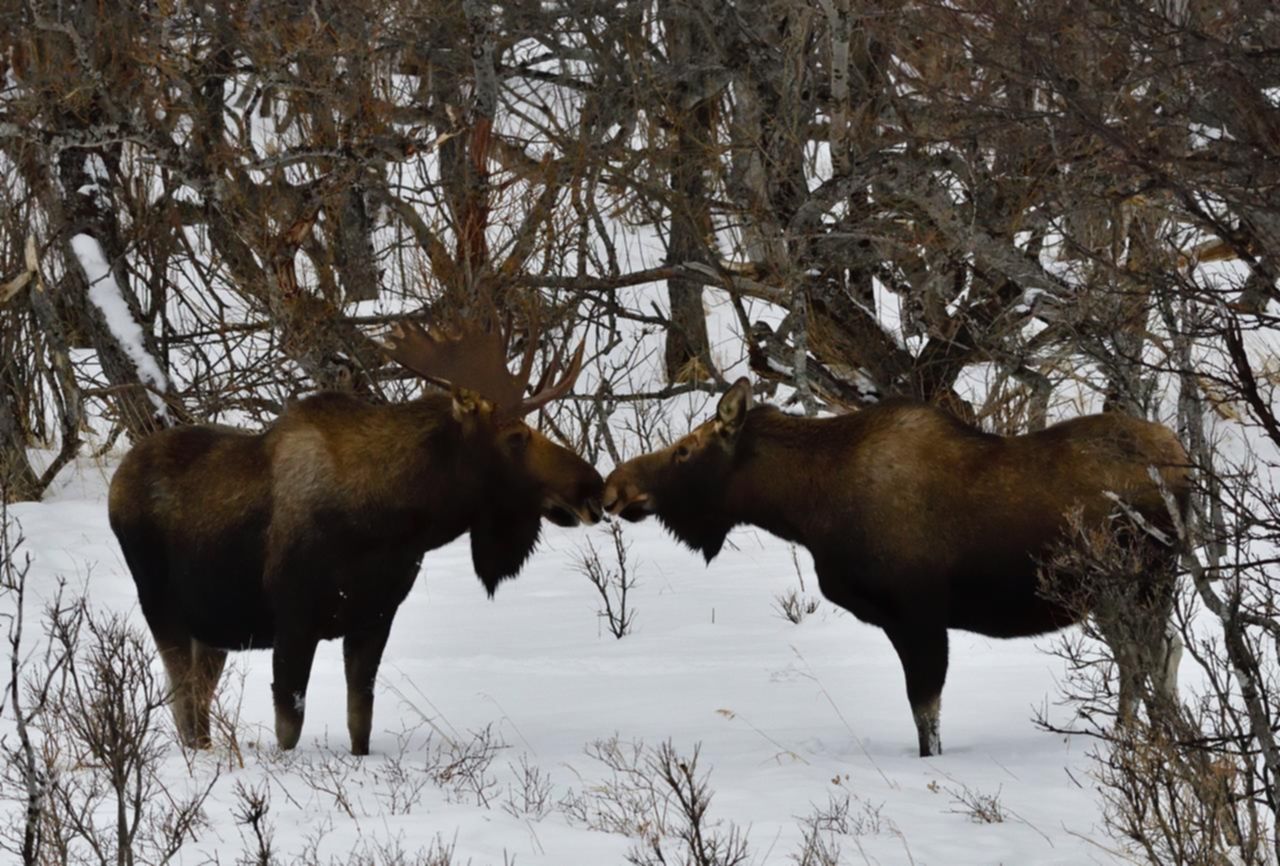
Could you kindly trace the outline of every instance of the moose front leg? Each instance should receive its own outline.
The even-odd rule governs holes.
[[[369,743],[372,725],[373,693],[378,667],[389,635],[391,623],[389,617],[387,624],[347,635],[344,640],[343,647],[347,689],[348,724],[352,754],[361,756],[369,754]]]
[[[276,637],[273,649],[273,677],[272,690],[276,717],[275,726],[278,743],[281,749],[288,750],[294,748],[299,740],[305,713],[306,690],[318,640],[309,634],[280,631]]]
[[[945,626],[924,625],[912,623],[885,630],[889,637],[903,664],[908,696],[918,733],[919,753],[922,758],[941,754],[940,731],[940,700],[948,665],[948,636]]]

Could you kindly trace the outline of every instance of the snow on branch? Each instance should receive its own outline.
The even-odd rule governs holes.
[[[156,359],[145,348],[142,328],[132,315],[98,241],[88,234],[76,234],[71,239],[71,247],[87,278],[89,285],[89,299],[101,312],[112,335],[136,367],[139,379],[145,385],[149,386],[148,397],[163,417],[168,417],[167,406],[158,394],[168,389],[167,378]]]

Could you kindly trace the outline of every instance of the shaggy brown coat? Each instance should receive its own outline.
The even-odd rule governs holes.
[[[621,464],[606,480],[605,509],[634,521],[654,513],[678,539],[712,559],[733,527],[749,523],[809,549],[823,593],[828,599],[887,632],[903,664],[923,756],[940,751],[936,715],[947,666],[947,629],[958,628],[996,637],[1037,635],[1074,622],[1077,614],[1039,592],[1038,565],[1063,538],[1069,512],[1081,508],[1085,525],[1098,526],[1116,507],[1104,493],[1113,492],[1157,527],[1168,529],[1171,521],[1161,491],[1147,473],[1156,466],[1165,487],[1184,508],[1188,493],[1187,456],[1173,433],[1163,426],[1115,413],[1080,417],[1032,434],[1007,438],[983,433],[932,406],[896,401],[843,416],[818,419],[791,416],[767,405],[751,409],[750,386],[744,378],[721,399],[715,417],[669,447]]]
[[[141,607],[169,671],[179,732],[193,746],[209,743],[209,707],[228,650],[272,648],[277,737],[282,748],[293,748],[300,736],[310,669],[318,640],[343,637],[348,694],[348,723],[353,753],[368,753],[374,680],[395,612],[414,582],[424,553],[470,531],[474,569],[491,595],[501,580],[515,575],[537,542],[542,516],[561,524],[594,523],[600,516],[601,477],[588,463],[519,420],[497,420],[491,404],[465,393],[431,396],[401,405],[372,405],[347,395],[325,393],[295,403],[264,433],[250,434],[223,427],[204,426],[167,429],[139,443],[123,460],[110,485],[109,516],[138,589]]]

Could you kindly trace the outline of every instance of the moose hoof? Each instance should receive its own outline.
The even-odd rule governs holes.
[[[276,725],[276,734],[279,748],[283,750],[291,750],[296,747],[300,739],[301,729],[301,722],[290,719],[283,719],[277,718]]]
[[[179,737],[182,746],[187,749],[203,751],[211,749],[213,744],[212,739],[208,736],[196,736],[184,734]]]
[[[919,753],[921,757],[930,757],[942,754],[940,738],[940,702],[937,698],[913,710],[918,733]]]

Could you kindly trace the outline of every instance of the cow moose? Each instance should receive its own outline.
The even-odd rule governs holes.
[[[275,732],[281,749],[292,749],[300,738],[310,671],[318,641],[343,637],[349,735],[353,754],[368,754],[375,677],[395,612],[413,584],[425,553],[469,532],[473,566],[491,597],[499,582],[516,574],[536,544],[542,517],[565,527],[600,520],[603,478],[591,465],[520,420],[569,391],[582,366],[582,345],[566,367],[557,353],[530,397],[526,395],[537,338],[530,332],[519,375],[507,369],[507,339],[494,318],[451,331],[400,323],[383,344],[388,355],[410,371],[449,390],[399,404],[375,405],[341,393],[321,393],[291,404],[269,429],[255,435],[224,427],[196,426],[166,429],[142,441],[122,460],[109,489],[109,517],[138,590],[140,605],[168,672],[177,731],[188,746],[207,747],[210,737],[210,704],[229,649],[272,649]]]
[[[1062,628],[1079,619],[1079,611],[1040,592],[1039,565],[1063,542],[1072,514],[1088,526],[1100,526],[1116,506],[1112,493],[1155,528],[1172,526],[1166,493],[1185,511],[1189,495],[1188,458],[1174,434],[1163,426],[1115,413],[1079,417],[1027,435],[1004,437],[983,433],[933,406],[893,400],[852,414],[823,418],[796,417],[769,406],[752,407],[750,382],[740,378],[719,401],[716,415],[667,448],[624,462],[607,477],[603,504],[610,513],[635,522],[653,513],[675,537],[710,560],[718,554],[730,529],[740,524],[752,524],[810,550],[822,592],[831,601],[886,632],[902,663],[922,757],[940,753],[939,710],[948,661],[948,629],[956,628],[994,637],[1030,636]],[[1132,677],[1120,655],[1122,719]],[[1174,551],[1166,546],[1154,559],[1171,567]],[[1164,547],[1144,533],[1138,543]],[[1171,675],[1156,686],[1172,689]]]

